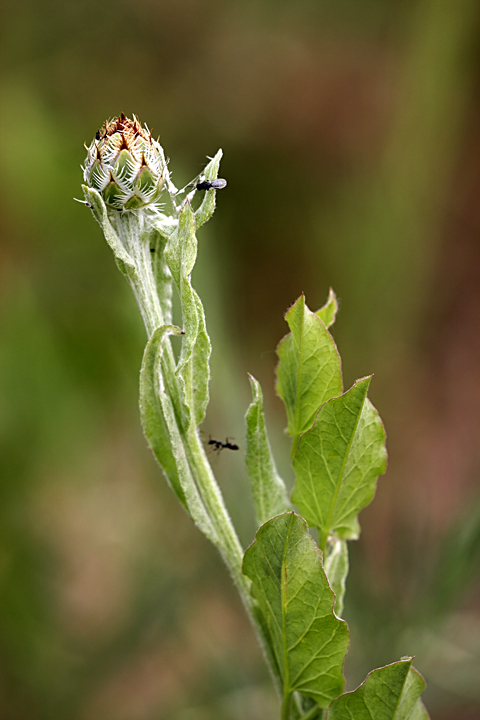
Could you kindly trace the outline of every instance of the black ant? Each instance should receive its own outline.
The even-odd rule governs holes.
[[[216,189],[214,190],[222,189],[227,186],[227,181],[221,178],[212,181],[208,180],[204,180],[200,182],[195,185],[196,190],[202,191],[203,190],[208,191],[206,190]]]
[[[214,439],[210,438],[207,444],[213,446],[213,451],[220,451],[224,449],[228,449],[231,450],[236,451],[240,449],[238,445],[230,442],[227,437],[225,443]]]

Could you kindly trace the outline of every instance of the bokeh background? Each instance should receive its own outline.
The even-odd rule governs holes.
[[[390,462],[373,504],[361,514],[361,541],[352,544],[345,616],[353,634],[346,669],[348,690],[354,688],[372,668],[411,653],[429,683],[425,699],[434,720],[472,720],[480,716],[480,92],[480,3],[465,0],[4,0],[1,11],[0,146],[0,338],[0,720],[276,720],[279,710],[255,639],[220,560],[176,503],[148,451],[140,429],[137,404],[138,372],[145,339],[133,298],[88,210],[78,203],[84,147],[107,117],[134,113],[161,136],[178,187],[192,179],[220,146],[225,151],[221,174],[229,180],[212,221],[199,233],[200,256],[193,280],[203,297],[214,346],[211,408],[203,429],[206,438],[230,436],[245,447],[243,417],[249,401],[247,370],[262,382],[271,439],[282,474],[291,484],[284,412],[273,390],[276,343],[287,330],[282,315],[303,290],[312,310],[322,305],[332,284],[342,304],[334,332],[342,356],[346,385],[374,371],[371,395],[386,424]],[[242,452],[214,457],[214,466],[246,547],[255,532]]]

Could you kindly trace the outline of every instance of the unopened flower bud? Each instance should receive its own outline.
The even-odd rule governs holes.
[[[84,177],[86,184],[99,192],[107,206],[120,210],[129,210],[141,208],[151,205],[157,201],[161,192],[166,164],[163,150],[159,143],[153,139],[149,130],[141,125],[137,119],[130,120],[122,113],[118,118],[106,123],[102,129],[98,131],[95,138],[89,148],[84,168]]]

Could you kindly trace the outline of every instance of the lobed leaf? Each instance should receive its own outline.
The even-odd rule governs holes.
[[[243,571],[253,582],[252,592],[263,615],[283,684],[284,704],[288,705],[292,692],[298,691],[316,701],[320,707],[325,708],[342,692],[344,682],[342,668],[349,641],[348,625],[336,617],[332,611],[334,596],[323,569],[321,553],[309,534],[304,520],[293,512],[280,515],[265,523],[258,531],[254,542],[244,555]]]
[[[299,435],[310,428],[314,421],[317,411],[323,402],[342,393],[342,382],[340,360],[337,349],[333,340],[320,317],[310,311],[306,305],[303,293],[285,316],[290,328],[291,332],[280,341],[277,352],[280,359],[277,369],[277,391],[285,404],[288,421],[288,433],[294,437],[294,449]]]
[[[252,391],[253,399],[246,413],[247,435],[246,464],[252,490],[256,519],[259,526],[273,517],[291,508],[287,497],[286,488],[283,481],[278,474],[271,451],[265,427],[262,390],[258,381],[251,374],[249,377]]]
[[[202,202],[200,206],[195,213],[195,217],[196,227],[198,228],[210,219],[215,209],[216,199],[216,189],[210,189],[205,192]],[[220,161],[223,155],[223,151],[220,149],[207,165],[204,171],[205,179],[210,181],[217,180]]]
[[[338,309],[338,304],[336,296],[332,288],[330,288],[328,298],[326,304],[315,313],[323,322],[328,329],[335,322],[336,316]]]
[[[343,695],[332,703],[328,713],[328,720],[428,720],[428,714],[419,698],[425,687],[425,683],[422,677],[411,665],[413,658],[409,658],[371,672],[363,683],[354,691]]]
[[[317,526],[321,534],[321,546],[324,550],[328,535],[334,532],[345,539],[358,538],[359,528],[356,516],[373,498],[377,477],[386,470],[385,432],[376,410],[366,398],[371,376],[359,381],[346,393],[325,403],[320,409],[312,428],[301,437],[293,463],[296,475],[296,481],[292,499],[311,526]]]

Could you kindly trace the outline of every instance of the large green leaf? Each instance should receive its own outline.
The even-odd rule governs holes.
[[[264,616],[271,640],[271,644],[282,679],[284,708],[288,707],[292,692],[297,691],[313,699],[324,709],[342,692],[344,682],[342,668],[349,641],[348,625],[336,617],[332,610],[334,598],[323,569],[321,553],[308,532],[305,520],[294,513],[285,513],[265,523],[258,531],[254,542],[245,553],[243,571],[253,582],[253,594]]]
[[[334,531],[342,538],[356,538],[360,532],[356,516],[373,498],[377,477],[386,470],[385,433],[378,414],[366,397],[371,376],[359,381],[346,393],[325,403],[318,413],[313,427],[301,437],[293,463],[296,475],[296,482],[292,499],[310,525],[318,527],[321,534],[321,547],[325,550],[326,538]]]
[[[256,519],[259,526],[274,516],[284,512],[291,507],[287,497],[286,489],[283,481],[278,474],[271,451],[265,427],[262,390],[258,381],[251,375],[249,376],[253,398],[246,415],[247,433],[246,464],[253,495]]]
[[[342,392],[342,384],[340,358],[334,342],[320,317],[310,311],[306,305],[303,293],[285,316],[290,328],[291,332],[281,340],[277,350],[280,360],[277,370],[277,391],[285,404],[288,421],[288,433],[294,437],[293,446],[295,449],[299,435],[309,429],[321,404]]]
[[[328,720],[428,720],[428,714],[419,698],[425,687],[425,682],[419,673],[411,665],[413,658],[409,658],[371,672],[363,683],[353,692],[344,694],[332,703],[328,713]]]

